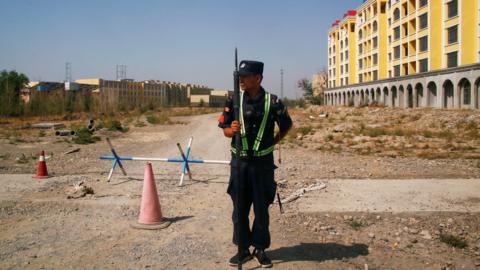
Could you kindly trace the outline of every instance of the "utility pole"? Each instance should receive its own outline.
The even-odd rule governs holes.
[[[70,62],[66,62],[65,65],[65,82],[70,82],[72,81],[71,64]]]
[[[116,80],[119,81],[126,79],[127,65],[116,65]]]

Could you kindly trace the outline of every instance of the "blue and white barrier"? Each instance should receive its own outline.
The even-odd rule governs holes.
[[[179,185],[182,186],[185,175],[187,172],[191,181],[192,178],[189,164],[230,164],[230,161],[218,160],[189,159],[193,137],[190,137],[185,154],[178,142],[177,144],[181,157],[179,158],[165,158],[145,157],[123,156],[119,156],[113,147],[108,137],[107,142],[109,145],[113,156],[100,156],[99,158],[103,160],[113,160],[112,166],[109,173],[108,178],[109,183],[111,179],[113,174],[114,169],[118,166],[122,170],[123,175],[127,175],[125,170],[121,161],[147,161],[151,162],[156,161],[161,162],[182,163],[181,173]]]

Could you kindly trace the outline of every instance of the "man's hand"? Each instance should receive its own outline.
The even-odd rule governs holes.
[[[233,122],[232,120],[231,127],[232,131],[235,133],[239,132],[240,130],[240,125],[239,121],[235,120]]]
[[[239,121],[235,120],[233,122],[232,120],[231,126],[223,129],[224,133],[225,136],[231,138],[235,135],[234,134],[239,132],[241,127]]]

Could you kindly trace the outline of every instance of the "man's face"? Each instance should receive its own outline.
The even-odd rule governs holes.
[[[258,88],[260,85],[262,80],[262,76],[257,74],[258,75],[246,75],[240,76],[240,86],[242,90],[247,91],[249,90]]]

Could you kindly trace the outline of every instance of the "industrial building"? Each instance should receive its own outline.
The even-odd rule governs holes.
[[[328,105],[360,105],[376,103],[397,107],[479,108],[480,100],[479,88],[480,76],[480,50],[479,1],[471,0],[366,0],[355,10],[351,10],[344,14],[343,18],[334,22],[328,34],[328,90],[323,94]]]
[[[205,86],[190,84],[183,84],[165,81],[153,80],[149,80],[138,82],[131,80],[107,80],[99,78],[93,78],[91,79],[80,79],[73,82],[31,82],[26,88],[22,90],[22,100],[27,103],[31,101],[32,98],[51,95],[62,96],[69,92],[79,95],[84,94],[91,96],[95,105],[99,110],[104,112],[119,109],[131,109],[141,107],[145,107],[186,106],[220,107],[224,105],[226,95],[230,92],[226,90],[214,90]]]

